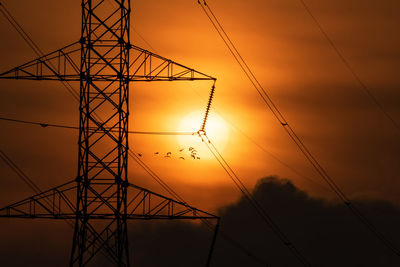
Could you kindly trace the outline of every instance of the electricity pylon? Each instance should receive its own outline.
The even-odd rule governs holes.
[[[87,266],[100,251],[117,266],[130,266],[128,243],[127,220],[134,219],[219,219],[214,215],[197,209],[183,203],[129,183],[128,178],[128,152],[129,86],[131,81],[164,81],[215,80],[215,78],[133,45],[130,41],[130,17],[131,9],[129,0],[113,0],[114,6],[106,5],[105,0],[82,0],[82,26],[81,37],[79,41],[8,71],[0,75],[0,79],[56,80],[68,82],[80,81],[79,107],[78,173],[76,179],[8,206],[0,210],[0,217],[61,219],[74,221],[74,232],[69,266]]]

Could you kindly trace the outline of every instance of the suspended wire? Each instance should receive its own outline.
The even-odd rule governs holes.
[[[70,129],[78,129],[78,127],[65,125],[56,124],[52,124],[48,123],[38,122],[23,120],[15,119],[4,117],[0,117],[0,120],[5,121],[20,123],[25,124],[36,125],[40,126],[44,128],[49,127],[63,128]]]
[[[244,60],[219,22],[210,8],[206,1],[203,0],[204,6],[201,4],[200,0],[198,0],[198,4],[199,4],[206,15],[229,50],[233,56],[236,61],[239,65],[258,93],[267,106],[278,119],[281,124],[287,124],[286,120],[284,119],[282,115],[277,108],[256,78],[247,64]],[[203,7],[206,6],[207,10]]]
[[[16,165],[0,148],[0,158],[5,162],[8,167],[14,171],[19,178],[23,181],[36,193],[37,193],[41,192],[40,188]]]
[[[4,12],[8,10],[3,6],[1,2],[0,3],[0,11],[3,15],[10,23],[13,27],[20,35],[32,50],[36,51],[35,47],[33,46],[32,45],[29,41],[23,34],[19,29],[19,28],[14,25],[13,22],[10,17],[8,17],[6,12]],[[5,11],[2,10],[4,9]]]
[[[215,158],[245,198],[256,211],[261,218],[266,224],[277,236],[280,240],[290,251],[297,259],[303,266],[312,266],[308,261],[284,233],[263,207],[253,196],[235,172],[230,166],[221,154],[208,137],[208,136],[200,133],[200,137],[207,147],[211,153]]]
[[[318,28],[321,33],[339,58],[353,77],[356,80],[360,87],[368,96],[376,106],[382,113],[391,123],[396,129],[399,134],[400,129],[400,125],[395,121],[393,117],[389,114],[363,81],[350,64],[349,62],[343,54],[339,49],[335,43],[329,36],[322,26],[322,24],[317,20],[316,16],[312,13],[310,9],[304,0],[299,0],[305,10],[311,18]]]
[[[326,185],[319,182],[301,173],[297,170],[285,162],[283,161],[271,152],[267,150],[253,139],[245,133],[243,132],[239,129],[235,127],[236,130],[240,132],[243,135],[251,142],[261,150],[277,161],[279,163],[287,168],[297,175],[299,177],[305,180],[322,189],[326,190],[330,192],[330,187],[329,189]]]
[[[252,196],[248,190],[222,157],[216,149],[215,153],[211,148],[216,148],[212,146],[210,147],[207,143],[211,144],[210,139],[205,142],[211,152],[234,183],[239,189],[243,195],[256,210],[257,212],[266,223],[270,227],[283,243],[292,253],[304,266],[311,266],[307,259],[300,253],[294,245],[290,242],[286,236],[280,229],[271,219],[262,207],[257,204],[252,198]],[[266,104],[272,110],[273,108],[270,104],[268,100],[270,100],[268,96],[266,98],[257,87],[257,80],[254,82],[251,77],[252,73],[248,73],[244,67],[248,65],[243,66],[239,58],[243,60],[242,58],[235,48],[234,49],[238,55],[238,57],[228,43],[228,42],[234,47],[232,43],[229,38],[225,39],[216,24],[220,25],[217,19],[215,23],[201,3],[200,0],[198,0],[198,4],[199,4],[222,39],[235,59],[239,64],[242,69]],[[204,0],[204,5],[211,11],[205,1]],[[273,111],[275,116],[279,116],[280,114]],[[211,12],[211,15],[216,19],[214,14]],[[226,35],[225,31],[222,32]]]
[[[303,142],[294,131],[270,97],[266,91],[258,81],[253,73],[246,63],[225,31],[208,4],[205,0],[203,0],[203,5],[199,0],[198,3],[202,9],[233,56],[264,102],[295,144],[322,179],[327,183],[330,188],[347,207],[356,218],[381,241],[381,243],[398,256],[400,256],[400,252],[396,246],[373,225],[363,214],[349,199],[320,164]]]
[[[176,136],[181,135],[189,135],[193,136],[197,133],[193,132],[166,132],[160,131],[156,132],[152,131],[128,131],[128,133],[136,134],[147,135],[172,135]]]
[[[40,126],[44,128],[50,127],[61,128],[78,130],[79,128],[80,127],[66,125],[58,124],[54,124],[41,122],[37,122],[24,120],[15,119],[3,117],[0,117],[0,120],[13,122]],[[131,134],[148,135],[194,135],[197,133],[195,132],[177,132],[151,131],[129,131],[127,132]],[[110,132],[115,132],[118,130],[113,130]]]
[[[35,53],[39,56],[43,53],[33,41],[30,37],[31,36],[27,35],[23,28],[20,25],[11,14],[2,2],[0,2],[0,11],[3,15],[9,22],[12,26],[20,35]]]

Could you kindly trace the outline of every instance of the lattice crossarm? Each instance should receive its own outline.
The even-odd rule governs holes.
[[[178,63],[137,46],[132,45],[131,53],[132,57],[130,64],[130,81],[158,81],[201,80],[216,80],[216,78],[198,71],[192,68],[190,68],[182,64]]]
[[[129,183],[128,191],[132,197],[128,202],[127,211],[127,219],[141,219],[145,220],[152,219],[216,219],[219,217],[201,210],[199,210],[190,206],[185,203],[174,200],[135,185]]]
[[[74,203],[76,186],[75,186],[73,181],[68,183],[48,190],[25,199],[0,209],[0,217],[30,218],[66,219],[75,218],[75,207]]]
[[[75,42],[60,49],[31,61],[0,74],[0,79],[15,79],[38,80],[50,80],[73,81],[79,81],[80,77],[80,69],[79,67],[81,46],[79,42]]]

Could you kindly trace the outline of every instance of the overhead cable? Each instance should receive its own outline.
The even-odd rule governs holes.
[[[399,134],[400,132],[400,126],[388,112],[380,102],[374,95],[357,73],[343,54],[339,49],[335,43],[329,36],[328,34],[322,26],[322,25],[313,13],[304,0],[299,0],[302,5],[307,13],[311,18],[318,28],[321,33],[340,59],[346,68],[356,81],[360,87],[368,96],[378,109],[396,129]]]
[[[380,240],[382,244],[395,254],[400,257],[400,250],[380,231],[369,220],[350,200],[347,196],[335,182],[321,165],[319,162],[295,132],[263,87],[259,82],[231,40],[212,10],[208,3],[204,0],[201,2],[198,0],[198,3],[229,50],[243,71],[266,105],[304,156],[322,179],[327,183],[330,188],[357,219],[372,233]]]
[[[76,130],[80,128],[76,126],[65,125],[61,124],[55,124],[42,122],[38,122],[23,120],[15,119],[4,117],[0,117],[0,120],[13,122],[40,126],[44,128],[51,127],[59,128],[72,129]],[[183,132],[175,131],[177,132],[171,131],[128,131],[129,134],[150,135],[194,135],[197,133],[195,132]],[[112,130],[111,132],[116,132]]]

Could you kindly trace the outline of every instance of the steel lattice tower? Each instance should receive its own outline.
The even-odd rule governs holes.
[[[70,261],[70,266],[87,266],[97,254],[101,253],[118,266],[130,266],[128,243],[127,220],[134,219],[219,219],[214,215],[198,210],[183,203],[129,183],[128,178],[128,159],[129,85],[132,81],[216,80],[211,77],[131,44],[130,39],[130,17],[131,9],[129,0],[112,0],[116,4],[112,8],[102,0],[82,0],[82,22],[81,37],[79,41],[8,71],[0,75],[0,79],[56,80],[80,83],[79,106],[78,174],[75,180],[15,203],[0,210],[0,217],[65,219],[74,225],[74,231]]]
[[[98,209],[97,205],[91,205],[92,201],[97,199],[99,195],[108,196],[102,200],[102,212],[115,214],[110,223],[105,226],[104,230],[109,231],[115,242],[115,251],[119,266],[129,266],[128,245],[126,220],[127,214],[127,194],[128,180],[127,176],[128,148],[128,132],[129,56],[131,47],[129,35],[130,11],[130,1],[121,0],[116,10],[109,14],[100,1],[82,1],[82,35],[80,41],[81,46],[80,83],[80,117],[79,124],[77,193],[76,218],[71,259],[71,266],[76,262],[80,265],[91,253],[87,251],[88,243],[88,228],[92,226],[90,220],[90,215],[95,214]],[[110,126],[105,128],[105,123]]]

